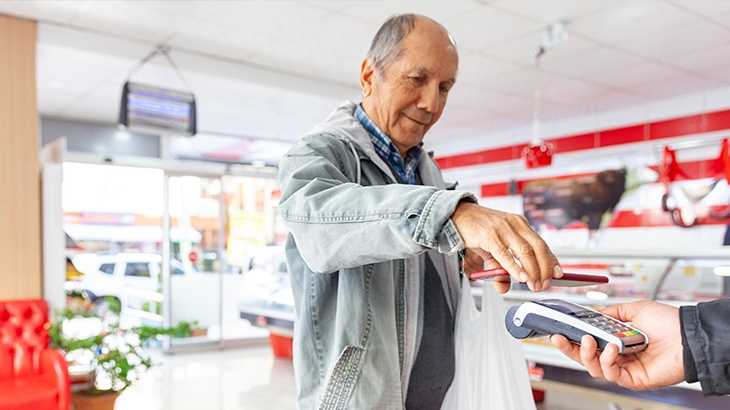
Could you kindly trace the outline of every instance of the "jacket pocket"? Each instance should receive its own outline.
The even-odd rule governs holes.
[[[352,346],[346,346],[335,364],[326,384],[318,409],[323,410],[336,410],[345,409],[348,402],[353,391],[358,371],[363,349]]]

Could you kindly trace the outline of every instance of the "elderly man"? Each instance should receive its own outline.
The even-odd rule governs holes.
[[[300,409],[438,409],[454,375],[454,319],[459,297],[459,265],[456,253],[467,248],[466,271],[501,266],[536,290],[548,288],[551,278],[563,275],[556,258],[523,217],[478,206],[470,193],[447,190],[435,161],[421,149],[423,136],[440,117],[457,74],[458,56],[453,39],[441,25],[421,15],[393,16],[381,27],[361,68],[362,104],[345,102],[307,136],[296,143],[280,162],[281,214],[290,232],[286,250],[295,302],[294,363]]]

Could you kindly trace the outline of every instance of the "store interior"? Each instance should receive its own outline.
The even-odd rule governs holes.
[[[297,409],[292,354],[294,303],[284,249],[288,232],[279,213],[278,159],[345,100],[361,101],[360,68],[375,33],[389,15],[418,12],[439,22],[453,35],[459,54],[458,77],[440,121],[425,135],[423,148],[432,154],[446,181],[477,196],[480,205],[523,215],[569,271],[606,277],[609,283],[551,288],[537,294],[516,283],[503,298],[506,307],[537,299],[558,298],[596,309],[646,298],[678,307],[730,297],[730,147],[730,2],[715,0],[172,1],[0,1],[0,134],[0,183],[7,187],[0,199],[0,260],[0,301],[43,300],[54,327],[46,325],[51,338],[78,339],[136,328],[137,337],[125,355],[139,347],[152,365],[131,370],[134,378],[115,399],[115,410]],[[697,382],[639,393],[589,376],[584,368],[560,353],[545,336],[520,341],[537,410],[631,409],[728,409],[728,397],[704,398]],[[186,116],[145,123],[126,114],[132,97],[158,92],[184,106]],[[124,382],[91,370],[95,348],[66,355],[72,391]],[[472,281],[476,303],[488,281]]]

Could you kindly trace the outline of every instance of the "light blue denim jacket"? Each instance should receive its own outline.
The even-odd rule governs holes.
[[[436,162],[424,153],[417,168],[424,186],[398,184],[389,167],[374,151],[370,137],[353,115],[356,104],[346,101],[307,136],[298,141],[281,160],[279,175],[282,193],[279,211],[290,232],[286,249],[295,303],[294,362],[300,409],[403,409],[412,366],[420,343],[423,317],[423,262],[427,251],[437,268],[453,315],[458,305],[459,287],[457,252],[465,247],[450,217],[460,200],[477,201],[470,193],[446,190]]]

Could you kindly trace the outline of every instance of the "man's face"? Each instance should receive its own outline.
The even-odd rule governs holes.
[[[381,81],[374,67],[367,58],[363,63],[361,74],[361,85],[363,89],[363,109],[371,119],[392,139],[403,157],[407,150],[418,145],[432,125],[440,118],[450,90],[454,86],[458,65],[458,56],[445,30],[427,21],[418,20],[414,28],[402,41],[403,55],[386,68]]]

